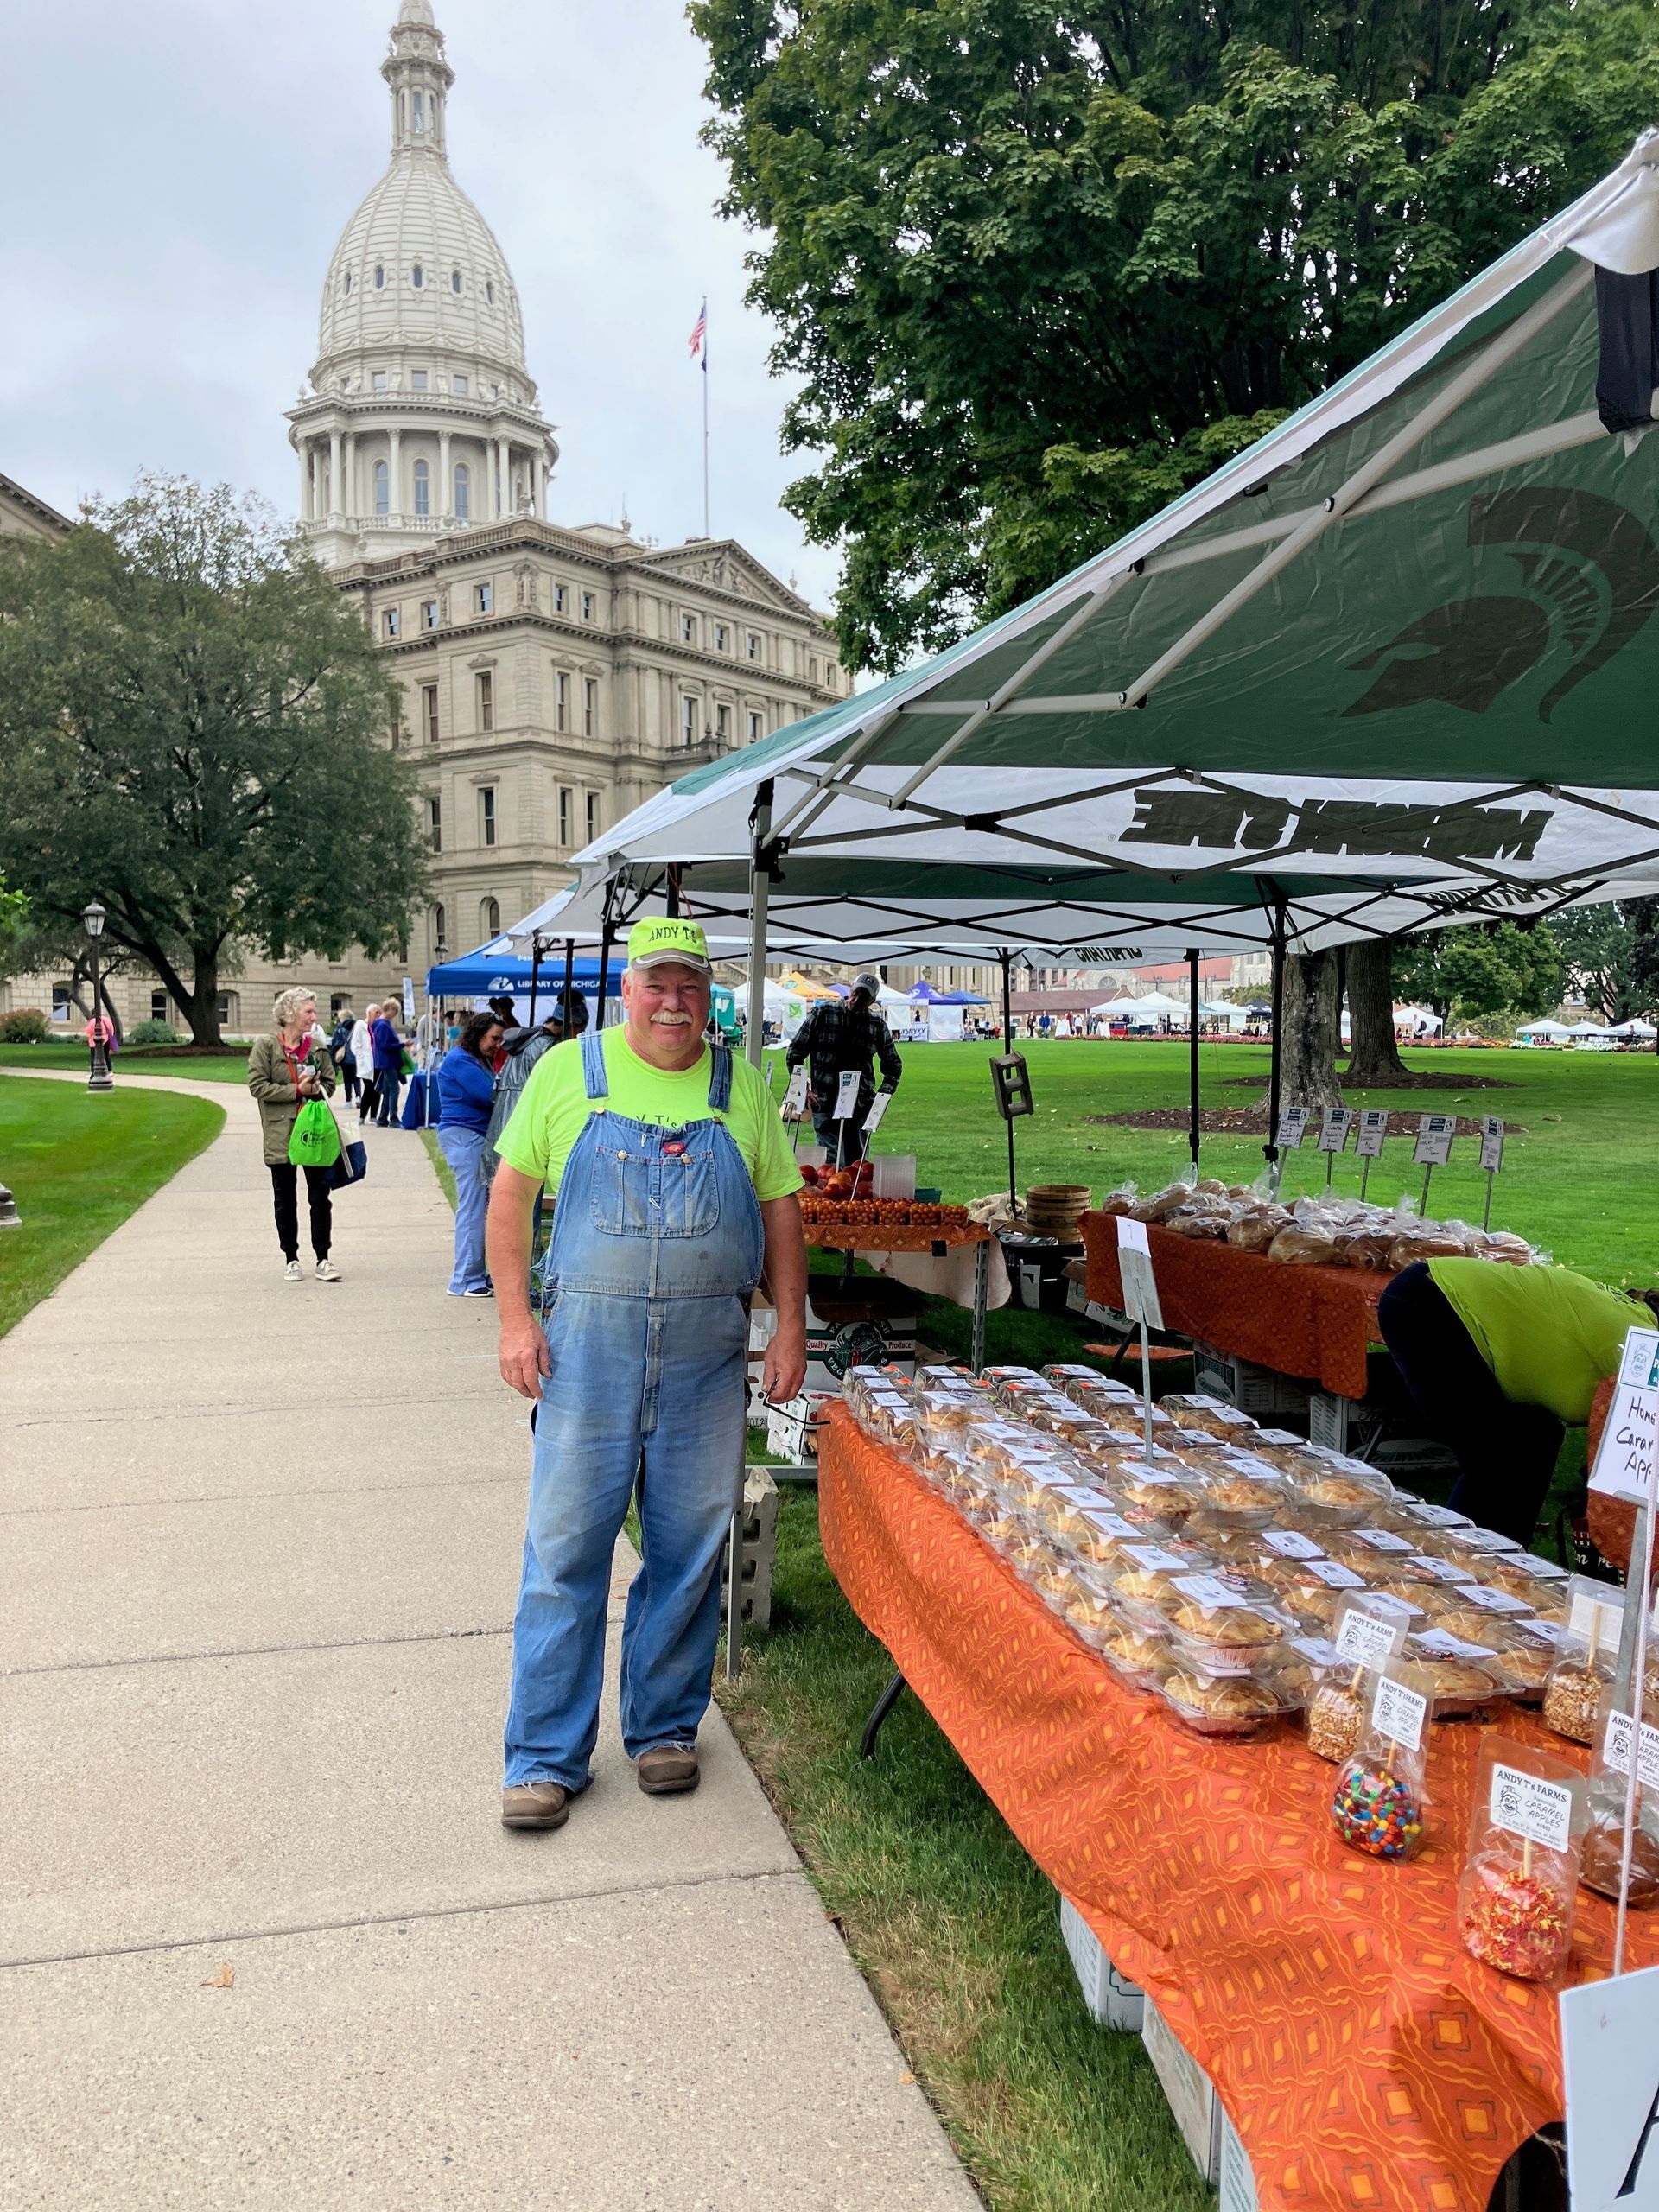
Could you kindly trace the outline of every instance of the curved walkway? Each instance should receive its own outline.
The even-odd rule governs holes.
[[[451,1215],[415,1136],[372,1133],[369,1179],[335,1203],[340,1285],[283,1281],[251,1100],[236,1086],[164,1083],[225,1105],[226,1129],[0,1343],[0,2201],[13,2208],[848,2208],[964,2212],[978,2202],[723,1722],[710,1714],[702,1789],[680,1802],[639,1793],[607,1710],[595,1784],[556,1835],[507,1835],[496,1821],[499,1735],[529,1452],[521,1408],[495,1376],[493,1306],[446,1298]]]

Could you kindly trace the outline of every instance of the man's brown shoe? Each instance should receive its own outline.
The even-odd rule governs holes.
[[[514,1829],[550,1830],[563,1827],[569,1815],[569,1793],[564,1786],[547,1779],[503,1789],[501,1820],[503,1827]]]
[[[643,1792],[654,1795],[683,1793],[696,1789],[701,1777],[696,1748],[662,1744],[642,1752],[636,1763],[639,1784]]]

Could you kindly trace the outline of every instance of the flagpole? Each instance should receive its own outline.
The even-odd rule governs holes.
[[[711,538],[709,480],[709,411],[708,369],[709,359],[705,305],[705,326],[702,354],[703,468],[704,539]]]

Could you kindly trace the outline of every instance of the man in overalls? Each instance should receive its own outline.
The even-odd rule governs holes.
[[[779,1402],[799,1392],[805,1372],[805,1255],[797,1193],[802,1182],[786,1133],[758,1071],[705,1040],[713,981],[703,930],[694,921],[654,918],[632,930],[621,990],[625,1024],[557,1044],[539,1060],[500,1139],[488,1224],[488,1256],[499,1311],[502,1377],[537,1405],[531,1494],[506,1731],[502,1822],[510,1828],[558,1828],[588,1779],[597,1728],[613,1550],[638,1478],[643,1563],[628,1593],[622,1637],[620,1706],[623,1742],[648,1795],[689,1790],[698,1783],[696,1732],[709,1699],[721,1610],[721,1567],[746,1432],[748,1301],[763,1274],[779,1318],[762,1372],[766,1396]],[[529,1300],[532,1207],[542,1188],[558,1193],[551,1240],[539,1277],[539,1317]]]

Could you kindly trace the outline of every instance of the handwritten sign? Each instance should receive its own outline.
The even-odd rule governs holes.
[[[1414,1165],[1444,1166],[1448,1163],[1456,1128],[1456,1117],[1452,1115],[1425,1114],[1419,1117],[1419,1128],[1413,1156]]]
[[[858,1070],[845,1070],[840,1073],[833,1119],[849,1120],[856,1111],[861,1077]]]
[[[1494,1827],[1558,1852],[1568,1850],[1571,1840],[1577,1792],[1571,1787],[1497,1762],[1492,1767],[1489,1801],[1490,1815]]]
[[[1293,1106],[1281,1110],[1275,1141],[1280,1149],[1299,1149],[1301,1146],[1312,1117],[1311,1109],[1306,1107]]]
[[[1607,1765],[1622,1777],[1630,1774],[1633,1730],[1632,1715],[1615,1710],[1608,1712],[1601,1753]],[[1638,1779],[1645,1789],[1659,1789],[1659,1726],[1644,1722],[1641,1725],[1638,1758]]]
[[[1338,1652],[1343,1659],[1368,1665],[1379,1664],[1398,1650],[1405,1632],[1404,1621],[1389,1621],[1351,1605],[1343,1612],[1334,1640]]]
[[[1495,1174],[1502,1170],[1504,1139],[1504,1123],[1501,1116],[1483,1116],[1479,1154],[1479,1166],[1482,1171]]]
[[[1614,1395],[1599,1446],[1588,1486],[1597,1492],[1639,1504],[1653,1496],[1656,1429],[1659,1426],[1659,1331],[1634,1326],[1627,1332]]]
[[[799,1121],[804,1111],[807,1099],[808,1077],[806,1067],[803,1064],[791,1072],[781,1104],[780,1111],[783,1120]]]
[[[1322,1116],[1317,1148],[1320,1153],[1338,1154],[1344,1149],[1349,1132],[1355,1120],[1354,1110],[1345,1108],[1325,1109]]]
[[[1408,1751],[1419,1748],[1427,1710],[1427,1698],[1389,1675],[1377,1681],[1371,1709],[1371,1724],[1376,1730],[1394,1743]]]
[[[1370,1159],[1380,1158],[1387,1134],[1388,1114],[1386,1109],[1365,1109],[1360,1113],[1355,1147],[1357,1156]]]
[[[893,1101],[893,1093],[879,1090],[872,1101],[862,1126],[866,1135],[874,1135]]]
[[[1118,1257],[1125,1311],[1131,1319],[1151,1328],[1162,1329],[1164,1323],[1145,1224],[1121,1215],[1116,1218]]]

